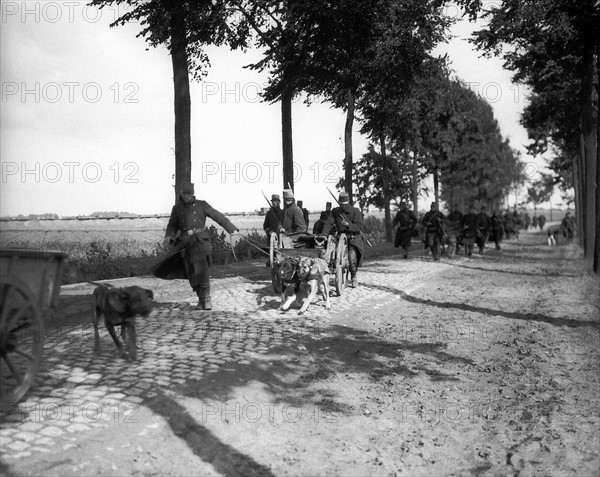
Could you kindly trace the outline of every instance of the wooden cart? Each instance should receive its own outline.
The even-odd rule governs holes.
[[[32,384],[42,359],[44,340],[44,320],[51,312],[56,303],[60,290],[62,275],[67,255],[61,252],[32,250],[6,250],[0,250],[0,402],[4,404],[15,404],[24,396]]]
[[[348,255],[348,239],[346,234],[343,233],[336,237],[330,234],[322,244],[315,237],[310,235],[303,237],[305,241],[315,243],[314,247],[294,247],[289,238],[282,235],[271,234],[269,254],[271,269],[271,276],[273,288],[276,293],[281,293],[281,283],[277,271],[282,258],[291,256],[324,258],[329,265],[330,270],[335,279],[335,285],[338,295],[342,296],[348,277],[349,266]]]

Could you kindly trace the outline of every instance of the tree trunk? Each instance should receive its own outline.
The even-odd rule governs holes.
[[[584,175],[585,180],[584,197],[585,217],[584,221],[585,225],[584,257],[589,260],[593,260],[596,222],[596,176],[597,162],[595,139],[593,108],[594,51],[595,47],[594,37],[588,32],[584,38],[582,61],[580,101],[581,121],[581,130],[584,146],[584,162],[585,166]]]
[[[387,163],[387,158],[385,142],[385,138],[383,134],[380,134],[380,143],[382,160],[383,178],[383,189],[384,205],[385,221],[386,241],[392,242],[391,212],[390,207],[390,198],[389,181]]]
[[[418,190],[419,186],[418,167],[417,154],[415,153],[413,154],[412,169],[412,175],[411,188],[413,207],[413,211],[418,218],[418,200],[419,192]]]
[[[344,134],[344,139],[345,155],[344,159],[345,181],[345,190],[349,195],[350,203],[353,204],[353,158],[352,135],[352,130],[354,118],[355,102],[353,92],[350,87],[347,92],[347,110]]]
[[[187,41],[185,25],[186,21],[184,10],[179,8],[174,4],[171,19],[171,52],[173,71],[174,93],[174,110],[175,122],[174,127],[175,149],[175,199],[176,201],[181,183],[186,182],[191,182],[191,106],[187,51]]]
[[[600,274],[600,148],[598,143],[600,142],[600,118],[597,118],[596,125],[597,125],[596,136],[596,182],[595,203],[596,207],[595,236],[594,251],[593,270],[596,274]],[[596,57],[597,79],[600,79],[600,40],[596,39]],[[597,81],[596,86],[596,111],[600,111],[600,85]]]
[[[283,178],[283,188],[285,189],[290,188],[294,190],[293,148],[292,137],[292,105],[293,93],[291,90],[285,89],[282,94],[281,101],[282,125],[282,156]]]
[[[583,194],[582,190],[584,181],[582,177],[581,166],[582,161],[581,154],[578,152],[573,158],[573,180],[575,204],[575,213],[578,229],[578,235],[577,239],[579,244],[583,249],[584,246],[584,220]],[[582,151],[584,147],[580,146],[580,151]]]
[[[436,165],[433,170],[433,174],[434,192],[435,202],[439,204],[439,170],[437,166],[438,165]]]

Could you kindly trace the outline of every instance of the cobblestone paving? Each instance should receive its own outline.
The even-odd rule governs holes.
[[[8,463],[38,453],[48,453],[50,448],[58,445],[65,449],[75,446],[78,439],[98,428],[108,427],[113,422],[135,421],[135,415],[144,401],[155,397],[158,390],[176,387],[236,364],[251,364],[253,359],[298,334],[325,333],[334,315],[344,315],[357,306],[382,306],[397,300],[398,296],[385,287],[409,293],[424,284],[429,276],[448,266],[426,260],[410,260],[383,259],[369,262],[359,273],[361,287],[346,290],[343,297],[331,297],[332,311],[325,310],[322,298],[313,303],[306,314],[299,316],[297,306],[284,313],[277,311],[280,299],[273,292],[269,281],[253,281],[243,277],[212,280],[214,311],[206,312],[193,310],[197,299],[191,296],[179,302],[167,293],[155,290],[156,307],[147,319],[138,319],[138,361],[132,365],[117,357],[114,345],[105,329],[101,329],[102,354],[93,354],[93,331],[90,318],[91,311],[82,312],[82,324],[50,333],[46,338],[42,369],[38,372],[36,384],[18,406],[5,406],[0,413],[0,454]],[[88,283],[63,288],[62,296],[74,290],[80,295],[91,294],[93,286]],[[131,278],[126,283],[145,286],[144,278]],[[187,282],[181,281],[181,288],[188,291]]]

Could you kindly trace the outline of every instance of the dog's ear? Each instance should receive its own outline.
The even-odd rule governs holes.
[[[108,302],[113,309],[120,313],[124,313],[127,308],[127,303],[129,299],[129,294],[121,290],[112,290],[108,293],[107,300]]]
[[[145,292],[146,290],[146,294],[148,298],[148,299],[153,300],[154,297],[153,292],[152,290],[146,289]]]

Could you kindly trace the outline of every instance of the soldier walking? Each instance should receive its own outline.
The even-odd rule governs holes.
[[[503,220],[499,211],[495,210],[491,218],[491,222],[490,233],[489,239],[495,242],[495,249],[499,251],[501,248],[500,244],[502,240],[504,235]]]
[[[472,255],[478,232],[478,215],[475,207],[473,205],[467,214],[464,215],[463,220],[462,228],[463,232],[462,237],[462,242],[465,247],[466,256],[471,257]]]
[[[165,279],[187,278],[191,287],[196,293],[199,300],[196,309],[203,310],[212,310],[209,271],[212,247],[208,229],[205,225],[208,216],[232,235],[239,234],[239,230],[226,217],[203,200],[197,200],[194,194],[194,185],[190,183],[182,183],[177,201],[173,207],[166,231],[164,242],[165,246],[173,245],[172,251],[152,269],[154,276]]]
[[[437,202],[432,202],[430,211],[425,214],[422,223],[426,230],[425,243],[426,248],[430,249],[435,261],[440,261],[440,246],[445,233],[443,223],[446,218],[444,214],[439,211],[439,207]]]
[[[491,227],[491,220],[484,206],[482,206],[479,214],[478,215],[477,230],[477,234],[476,243],[478,247],[480,256],[484,254],[485,244],[488,239]]]
[[[418,222],[418,220],[414,213],[408,208],[406,202],[401,202],[398,213],[396,215],[392,223],[392,228],[398,224],[399,226],[396,232],[394,247],[402,247],[403,255],[404,260],[408,258],[408,252],[411,245],[411,240],[414,235],[415,227]]]

